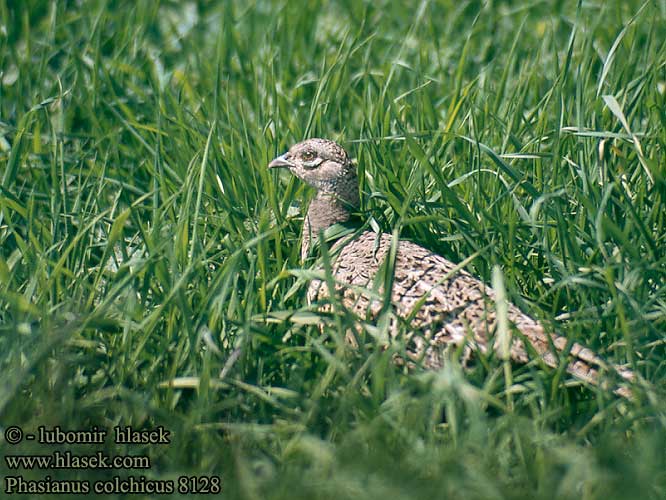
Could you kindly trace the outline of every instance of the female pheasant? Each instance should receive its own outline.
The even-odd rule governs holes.
[[[399,240],[394,258],[394,272],[390,297],[397,314],[408,322],[411,334],[406,343],[408,357],[433,370],[441,367],[445,359],[444,350],[452,345],[461,346],[467,350],[498,348],[497,326],[502,317],[507,318],[513,335],[507,347],[509,358],[520,363],[529,362],[530,354],[537,353],[549,367],[559,366],[559,354],[569,356],[567,370],[578,379],[596,385],[601,383],[601,371],[610,369],[629,382],[635,377],[630,370],[608,365],[591,350],[558,335],[547,333],[542,325],[510,303],[504,302],[504,314],[497,313],[498,297],[495,291],[454,263],[412,242]],[[288,152],[271,161],[268,168],[286,168],[317,191],[305,217],[302,240],[302,259],[306,258],[321,232],[336,224],[347,222],[359,205],[358,179],[355,165],[342,147],[333,141],[314,138],[295,144]],[[334,278],[342,293],[343,304],[361,317],[375,316],[382,308],[382,303],[371,293],[362,291],[372,287],[375,277],[392,249],[391,235],[366,231],[351,237],[342,237],[332,246],[331,253],[334,257],[332,268]],[[324,282],[312,280],[307,297],[312,300],[326,298],[329,292]],[[631,394],[626,386],[617,386],[615,393],[627,397]]]

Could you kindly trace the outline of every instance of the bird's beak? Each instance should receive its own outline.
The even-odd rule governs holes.
[[[280,156],[279,156],[274,159],[268,164],[268,168],[289,168],[294,166],[294,164],[288,160],[286,158],[286,153]]]

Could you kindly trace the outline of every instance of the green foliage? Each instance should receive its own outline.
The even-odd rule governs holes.
[[[227,498],[663,498],[666,493],[664,371],[666,313],[666,2],[596,2],[424,1],[417,4],[389,2],[138,2],[0,0],[0,370],[0,426],[84,428],[95,426],[167,427],[173,443],[128,448],[152,458],[151,479],[219,473]],[[507,295],[526,311],[616,363],[630,365],[640,376],[635,401],[620,401],[607,392],[570,383],[564,374],[537,364],[512,368],[490,355],[463,372],[455,358],[441,373],[411,372],[392,363],[393,348],[381,349],[388,316],[366,325],[336,304],[329,314],[308,307],[304,298],[309,272],[300,267],[298,241],[306,189],[287,175],[268,172],[267,162],[294,142],[313,135],[340,140],[358,159],[366,214],[387,231],[393,230],[459,263],[471,256],[468,268],[490,283],[493,266],[500,266]],[[2,441],[2,453],[44,453],[43,447],[29,442],[15,448]],[[363,333],[359,350],[347,346],[343,336],[355,323]],[[107,472],[79,471],[67,477],[108,477]],[[106,443],[108,453],[127,454],[128,447]],[[23,475],[42,480],[44,470]]]

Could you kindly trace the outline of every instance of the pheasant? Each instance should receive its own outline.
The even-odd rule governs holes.
[[[405,345],[408,362],[417,362],[429,369],[439,369],[444,363],[446,349],[452,346],[462,347],[468,353],[477,349],[483,352],[502,347],[496,332],[503,318],[508,319],[513,336],[503,344],[504,352],[513,361],[525,364],[535,352],[550,368],[559,366],[559,354],[568,356],[567,371],[576,378],[595,385],[601,385],[601,372],[609,369],[620,375],[625,385],[614,386],[618,395],[628,397],[632,394],[625,384],[635,379],[632,371],[614,365],[610,366],[591,350],[562,336],[546,332],[543,325],[506,300],[499,301],[497,292],[454,263],[410,241],[399,240],[391,257],[392,237],[388,234],[378,234],[369,230],[339,238],[331,247],[333,278],[342,295],[342,303],[361,317],[375,317],[382,309],[382,301],[369,291],[385,261],[394,257],[390,297],[398,316],[408,323],[409,333]],[[268,168],[284,168],[316,190],[316,195],[310,204],[304,221],[301,252],[302,260],[306,259],[323,231],[337,224],[346,224],[359,206],[359,194],[356,167],[345,150],[338,144],[330,140],[314,138],[296,144],[269,163]],[[322,300],[330,295],[326,282],[312,279],[308,291],[308,300]],[[501,301],[503,313],[497,313]]]

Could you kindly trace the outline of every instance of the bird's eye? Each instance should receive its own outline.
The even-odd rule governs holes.
[[[312,151],[305,151],[302,155],[302,159],[305,161],[310,161],[314,159],[315,157],[315,153]]]

